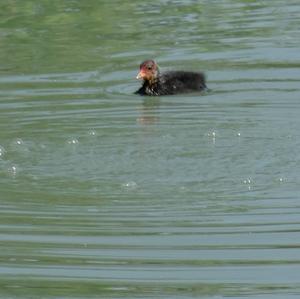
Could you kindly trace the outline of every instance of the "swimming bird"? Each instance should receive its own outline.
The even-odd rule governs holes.
[[[179,71],[170,71],[161,73],[157,64],[154,60],[146,60],[140,64],[140,70],[136,78],[143,80],[143,85],[134,93],[137,94],[151,96],[168,95],[172,95],[181,93],[185,93],[198,91],[202,91],[206,89],[205,77],[203,73],[199,72]]]

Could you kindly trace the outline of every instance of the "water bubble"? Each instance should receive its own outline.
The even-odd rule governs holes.
[[[5,154],[5,150],[1,145],[0,147],[0,157],[1,157]]]
[[[237,136],[240,137],[241,135],[240,131],[239,133],[238,131]]]
[[[251,178],[246,178],[248,179],[244,179],[243,182],[246,186],[247,185],[248,190],[250,191],[252,189],[253,185],[251,185],[253,182]]]
[[[206,132],[206,136],[215,138],[216,136],[217,135],[215,131],[212,131],[207,133]]]
[[[11,143],[11,149],[14,151],[16,151],[20,153],[24,153],[22,154],[29,152],[29,149],[26,143],[20,138],[18,138],[14,139]]]
[[[216,132],[214,131],[210,131],[212,132],[208,132],[206,135],[206,136],[215,138],[216,136]]]
[[[249,178],[242,181],[244,182],[242,183],[247,184],[251,184],[252,183],[251,178]]]
[[[16,175],[18,171],[18,170],[17,166],[13,165],[12,166],[8,168],[8,172],[11,176],[15,177],[13,176],[17,176]]]
[[[211,137],[212,143],[215,144],[216,143],[216,139],[217,133],[214,131],[210,131],[212,132],[208,132],[206,135],[206,136]]]
[[[74,145],[79,143],[78,139],[75,138],[73,139],[68,140],[68,144],[73,144]]]
[[[18,145],[23,145],[24,143],[24,142],[21,138],[17,138],[15,141],[15,144]]]
[[[129,182],[123,184],[122,186],[128,189],[133,189],[137,188],[137,183],[133,181],[129,181]]]
[[[92,136],[96,136],[96,132],[94,130],[90,130],[88,133],[88,135]]]

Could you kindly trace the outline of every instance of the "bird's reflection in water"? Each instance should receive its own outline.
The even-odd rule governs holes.
[[[159,122],[159,117],[158,115],[159,113],[160,99],[156,97],[147,97],[147,98],[143,100],[142,104],[139,108],[140,115],[137,119],[137,123],[144,125],[149,125],[154,124]]]

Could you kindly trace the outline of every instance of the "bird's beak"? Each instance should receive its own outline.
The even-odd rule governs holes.
[[[136,77],[136,79],[140,79],[144,78],[145,74],[143,71],[140,71]]]

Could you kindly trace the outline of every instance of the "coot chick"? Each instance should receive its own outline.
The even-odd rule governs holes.
[[[163,73],[160,73],[158,65],[152,60],[147,60],[142,62],[140,66],[140,70],[136,78],[143,80],[143,84],[141,88],[136,91],[135,94],[146,95],[150,96],[167,95],[171,95],[181,93],[185,93],[195,91],[202,91],[206,89],[205,78],[204,73],[181,71],[171,71]]]

